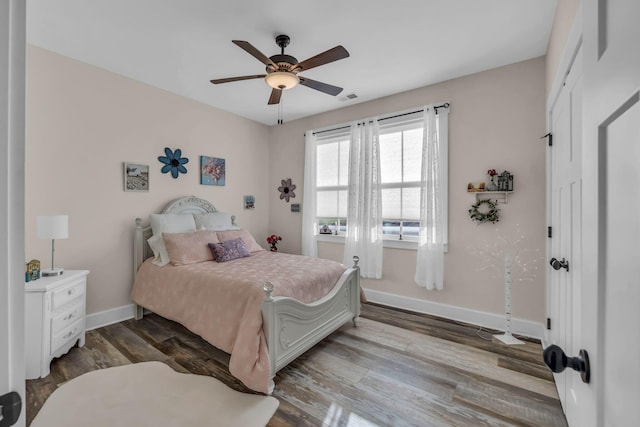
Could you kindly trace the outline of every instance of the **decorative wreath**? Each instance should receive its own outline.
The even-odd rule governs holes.
[[[496,203],[489,199],[478,200],[468,211],[469,215],[471,219],[480,222],[478,223],[489,222],[494,223],[499,221],[499,209]],[[482,208],[483,205],[486,205],[486,208]]]

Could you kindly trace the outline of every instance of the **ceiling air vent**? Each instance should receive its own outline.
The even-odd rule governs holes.
[[[354,99],[358,97],[355,93],[352,93],[350,94],[340,98],[340,101],[346,101]]]

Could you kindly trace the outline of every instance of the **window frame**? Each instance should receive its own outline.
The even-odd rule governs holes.
[[[393,133],[386,129],[406,130],[415,129],[416,124],[424,129],[424,121],[423,114],[424,108],[449,108],[449,102],[443,102],[424,107],[419,107],[389,114],[385,117],[378,118],[380,134]],[[448,253],[448,201],[449,197],[448,190],[448,119],[444,119],[447,127],[439,129],[441,165],[442,175],[443,202],[444,236],[444,251]],[[316,139],[316,150],[319,145],[344,138],[350,139],[350,122],[316,129],[315,134],[324,134]],[[385,234],[381,232],[384,248],[391,248],[417,250],[419,237],[403,235],[401,240],[397,234]],[[315,216],[318,226],[316,233],[316,241],[344,244],[346,234],[346,230],[337,234],[319,234],[319,228],[320,220],[329,218]],[[411,186],[421,187],[423,182],[417,181]],[[342,219],[346,222],[346,217],[333,219]],[[381,184],[383,190],[387,184]],[[317,191],[319,187],[317,185],[313,191]],[[391,188],[398,188],[394,184]],[[397,219],[382,219],[386,220],[399,220]],[[416,221],[421,222],[421,218]],[[346,189],[348,190],[348,183]]]

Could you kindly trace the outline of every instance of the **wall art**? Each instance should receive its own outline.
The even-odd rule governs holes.
[[[172,177],[177,180],[179,173],[187,174],[187,170],[184,164],[188,163],[189,159],[185,157],[182,157],[182,153],[181,149],[177,149],[174,151],[167,147],[163,150],[165,151],[165,156],[159,156],[158,160],[165,165],[161,169],[162,174],[171,172]]]
[[[280,200],[285,199],[286,202],[290,202],[290,198],[295,198],[294,190],[296,189],[296,185],[292,184],[291,178],[281,180],[281,186],[277,188],[280,193]]]
[[[149,165],[144,165],[135,163],[123,162],[124,182],[124,191],[131,192],[149,192]]]
[[[244,203],[244,209],[255,209],[255,197],[251,195],[246,195],[243,197]]]
[[[200,156],[201,162],[201,184],[204,185],[225,186],[225,173],[226,175],[225,159],[206,156]]]

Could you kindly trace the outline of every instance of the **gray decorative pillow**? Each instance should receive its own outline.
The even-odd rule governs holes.
[[[222,243],[209,243],[208,245],[215,260],[220,263],[225,262],[244,257],[252,256],[251,255],[245,242],[240,238],[229,240]]]

